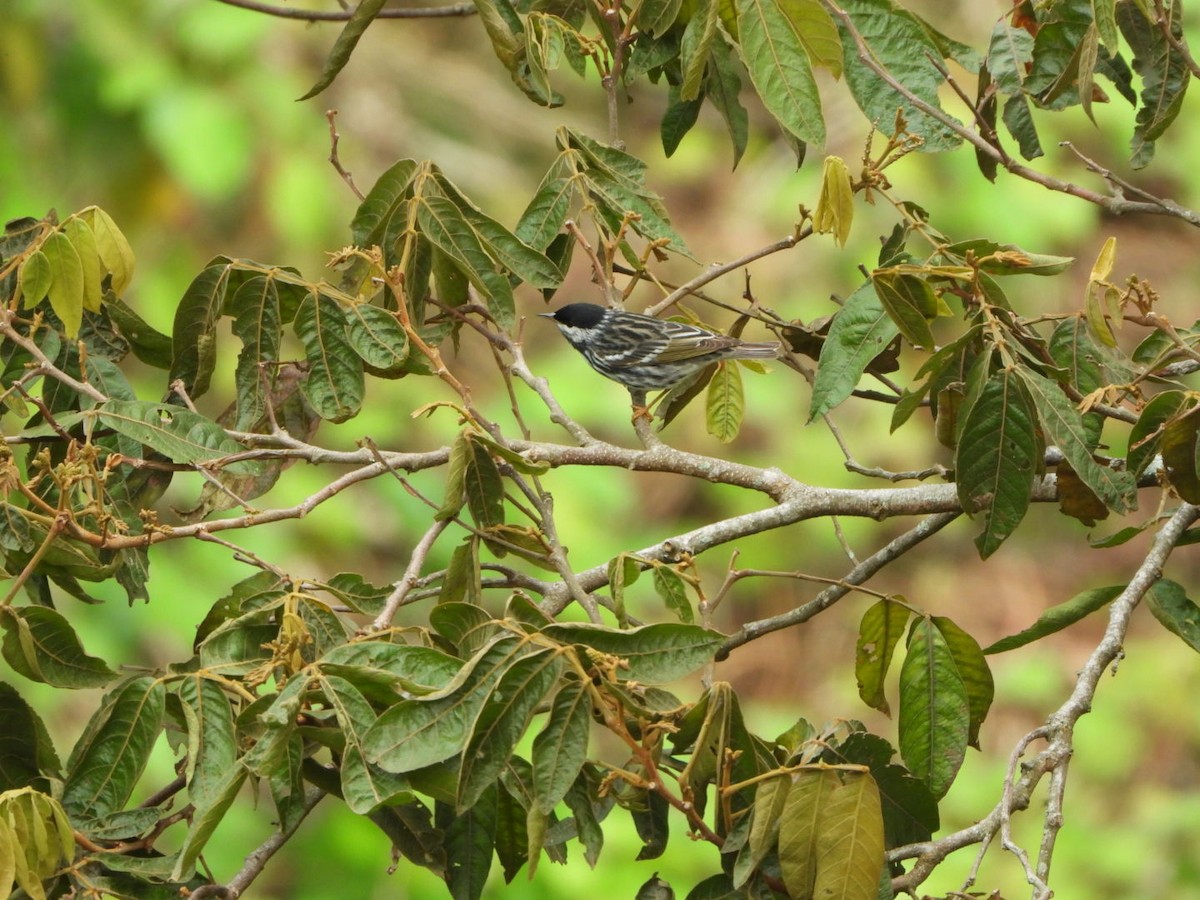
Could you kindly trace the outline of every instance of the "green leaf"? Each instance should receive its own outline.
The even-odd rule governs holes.
[[[360,0],[335,42],[317,82],[302,96],[298,100],[303,101],[318,95],[328,87],[348,62],[353,51],[366,29],[384,6],[385,0]]]
[[[495,843],[496,856],[501,863],[505,883],[510,883],[528,859],[531,849],[529,827],[530,811],[523,805],[525,798],[515,796],[505,785],[497,789],[498,804]],[[534,817],[543,819],[536,810],[532,810]]]
[[[717,34],[718,12],[718,0],[697,0],[697,5],[683,32],[680,48],[680,63],[682,74],[678,89],[678,100],[685,103],[700,99],[700,91],[708,61],[709,50]],[[673,148],[665,154],[670,157]]]
[[[730,47],[721,35],[710,46],[708,67],[704,87],[705,97],[717,110],[725,121],[733,147],[734,156],[733,167],[736,168],[746,149],[749,135],[749,123],[747,111],[738,100],[741,86],[740,68]]]
[[[492,639],[500,631],[499,627],[491,613],[481,607],[469,603],[453,602],[442,602],[429,612],[429,623],[433,628],[461,653],[474,654]]]
[[[547,173],[522,215],[515,229],[515,235],[523,242],[534,249],[545,251],[562,228],[569,212],[574,191],[573,183],[559,172],[559,165],[554,165]]]
[[[940,827],[937,803],[924,783],[915,777],[902,766],[890,762],[895,753],[889,742],[878,736],[859,731],[851,734],[838,746],[822,754],[822,760],[842,764],[855,764],[867,766],[879,789],[882,801],[886,847],[893,847],[928,840]]]
[[[228,312],[234,317],[233,334],[243,342],[235,373],[237,408],[232,427],[240,431],[247,431],[264,416],[277,368],[272,364],[278,362],[282,337],[279,295],[275,280],[269,276],[257,275],[246,280],[235,292],[228,305]]]
[[[237,765],[238,749],[230,700],[219,682],[197,673],[184,676],[177,689],[188,731],[187,766],[185,772],[190,800],[202,809],[218,801],[224,790],[228,772]]]
[[[592,699],[587,685],[576,679],[570,679],[556,692],[545,726],[534,739],[532,753],[534,801],[541,812],[548,815],[565,796],[578,777],[586,758],[592,710]]]
[[[216,360],[216,323],[222,312],[231,262],[227,258],[217,257],[193,279],[176,309],[172,333],[173,358],[168,377],[168,384],[180,379],[193,401],[207,391]]]
[[[795,28],[776,0],[737,0],[740,54],[763,104],[780,125],[796,138],[807,144],[823,145],[826,136],[819,95],[808,57]]]
[[[840,5],[850,16],[873,56],[896,80],[929,105],[941,109],[938,92],[944,80],[934,62],[943,58],[942,53],[917,21],[887,0],[847,0]],[[855,100],[871,122],[886,134],[891,132],[898,108],[902,109],[908,131],[924,139],[921,150],[929,152],[953,149],[962,141],[950,128],[916,108],[906,99],[883,81],[859,59],[857,45],[840,21],[845,80]]]
[[[382,242],[384,228],[400,203],[409,193],[418,165],[413,159],[401,159],[388,168],[376,181],[360,204],[350,225],[354,246],[367,248]]]
[[[389,706],[401,697],[422,696],[446,689],[459,674],[463,666],[463,661],[434,648],[365,640],[357,640],[332,648],[317,661],[322,672],[336,675],[351,683],[361,694]]]
[[[970,716],[968,745],[979,749],[978,733],[994,698],[994,681],[985,657],[977,641],[948,618],[935,616],[931,620],[944,639],[962,680],[966,692]]]
[[[347,311],[347,336],[350,344],[363,361],[374,368],[388,372],[398,370],[406,360],[409,352],[408,337],[392,312],[367,304],[353,304]]]
[[[477,606],[482,600],[482,589],[478,539],[473,534],[453,550],[438,596],[438,603],[461,602]]]
[[[304,346],[309,369],[303,384],[304,394],[322,418],[335,422],[344,421],[356,415],[361,407],[365,390],[362,361],[355,352],[347,336],[347,320],[341,305],[331,297],[315,292],[307,295],[296,313],[293,328]]]
[[[1123,585],[1115,585],[1083,591],[1067,601],[1044,610],[1033,625],[1013,635],[1000,639],[983,650],[985,654],[999,653],[1018,648],[1061,630],[1082,619],[1111,602],[1125,589]]]
[[[52,277],[47,293],[51,307],[63,323],[67,337],[73,339],[78,335],[82,320],[85,292],[83,266],[76,250],[67,236],[61,232],[54,232],[42,244],[41,251],[49,265]]]
[[[1200,407],[1195,407],[1190,410],[1174,417],[1164,425],[1161,443],[1162,462],[1171,485],[1181,498],[1190,503],[1200,503],[1200,469],[1198,455],[1200,428]]]
[[[165,370],[170,369],[172,362],[172,342],[170,337],[156,330],[121,299],[111,292],[105,297],[105,308],[109,317],[129,344],[137,358],[148,365]]]
[[[155,678],[143,676],[129,680],[106,695],[72,752],[63,789],[63,805],[74,815],[104,816],[124,808],[148,761],[162,725],[166,695],[163,683]]]
[[[724,639],[719,633],[693,625],[659,623],[621,631],[598,625],[578,623],[559,623],[544,628],[543,635],[566,644],[572,644],[620,657],[629,665],[619,671],[622,678],[647,684],[661,684],[683,677],[711,660],[714,652]]]
[[[504,484],[498,468],[488,448],[484,445],[468,438],[469,451],[464,460],[463,484],[467,505],[478,528],[485,529],[504,523]]]
[[[498,58],[510,72],[515,73],[524,51],[524,35],[521,21],[509,0],[475,0],[475,5],[485,29],[492,42],[493,48]]]
[[[1136,482],[1132,474],[1098,464],[1092,455],[1088,435],[1080,413],[1065,394],[1058,383],[1029,369],[1023,367],[1017,370],[1037,410],[1039,420],[1047,441],[1057,446],[1080,478],[1104,504],[1120,514],[1129,511],[1137,506]]]
[[[843,70],[843,48],[835,23],[819,0],[779,0],[779,7],[788,20],[814,66],[825,67],[835,79],[840,78]]]
[[[782,817],[792,781],[789,776],[777,776],[760,782],[755,790],[750,829],[746,844],[738,855],[733,872],[733,887],[742,888],[755,870],[775,846],[781,829]]]
[[[683,0],[646,0],[638,8],[638,25],[640,33],[649,34],[656,38],[661,37],[677,20]]]
[[[474,452],[469,432],[465,429],[457,437],[451,446],[445,479],[445,492],[442,506],[433,514],[436,521],[445,521],[456,517],[466,500],[465,488],[466,470]]]
[[[515,319],[515,309],[512,289],[507,278],[498,271],[496,263],[486,251],[479,235],[458,207],[447,198],[433,194],[423,194],[417,198],[417,219],[422,232],[432,243],[459,266],[470,281],[489,301],[488,308],[501,327],[509,327]]]
[[[144,445],[178,463],[191,464],[209,464],[226,456],[246,451],[244,447],[229,437],[219,425],[199,414],[170,404],[112,399],[99,407],[92,413],[103,425]],[[240,474],[251,474],[254,470],[249,462],[229,464],[228,471]]]
[[[194,870],[197,859],[218,825],[223,821],[228,810],[236,798],[248,774],[246,769],[239,765],[227,770],[214,800],[209,805],[203,806],[198,805],[191,819],[191,824],[179,850],[175,866],[170,876],[172,880],[181,880],[190,876]]]
[[[573,814],[580,843],[584,846],[584,856],[589,866],[594,867],[602,850],[604,837],[599,823],[607,809],[601,802],[593,802],[596,792],[594,785],[598,778],[590,780],[588,774],[590,768],[585,766],[564,798],[564,802]]]
[[[457,813],[450,804],[437,803],[435,823],[444,833],[444,844],[448,861],[445,877],[452,900],[479,900],[491,868],[497,825],[498,801],[497,789],[493,786],[487,790],[473,808],[464,813]]]
[[[325,583],[324,587],[331,592],[340,600],[362,615],[375,616],[382,612],[384,604],[394,589],[392,585],[374,585],[356,573],[339,573]]]
[[[737,436],[744,416],[744,397],[740,370],[737,365],[727,362],[717,366],[706,392],[706,419],[708,432],[723,443],[729,443]]]
[[[665,565],[654,566],[652,573],[652,578],[655,591],[664,602],[668,610],[672,612],[683,624],[692,624],[694,620],[694,612],[688,599],[684,580],[676,571]]]
[[[647,199],[641,190],[632,190],[624,181],[599,170],[588,170],[585,176],[587,187],[593,198],[617,220],[628,219],[628,225],[635,233],[648,240],[665,241],[668,249],[690,257],[690,253],[684,240],[671,226],[657,199],[653,201]]]
[[[702,96],[689,100],[680,99],[678,86],[669,85],[668,105],[660,126],[660,135],[665,156],[669,157],[673,156],[684,136],[690,131],[697,121],[703,100]]]
[[[929,618],[914,620],[910,634],[906,657],[900,673],[899,748],[906,767],[927,784],[934,797],[940,799],[949,789],[964,759],[969,737],[970,713],[966,689],[945,639]]]
[[[1177,116],[1181,108],[1190,78],[1187,54],[1175,46],[1184,39],[1180,20],[1182,3],[1173,2],[1165,5],[1172,42],[1158,25],[1142,14],[1133,3],[1118,4],[1116,11],[1117,24],[1134,52],[1133,69],[1141,77],[1142,83],[1135,128],[1131,143],[1131,163],[1135,169],[1147,165],[1153,157],[1156,139],[1162,136]]]
[[[135,268],[135,258],[130,244],[108,213],[96,206],[90,206],[79,212],[77,216],[90,226],[94,237],[97,251],[104,269],[111,275],[111,289],[117,296],[121,296],[130,282]]]
[[[526,651],[515,639],[505,637],[480,650],[463,669],[464,679],[453,692],[429,695],[434,699],[408,700],[395,705],[380,716],[364,737],[363,743],[368,759],[388,771],[402,774],[446,760],[463,750],[475,719],[486,698],[505,670]]]
[[[561,655],[548,648],[529,653],[511,664],[496,683],[484,702],[476,717],[464,752],[460,771],[457,802],[460,813],[471,808],[497,779],[527,727],[532,713],[556,684],[563,669]]]
[[[488,254],[522,281],[535,288],[554,288],[562,282],[563,274],[542,252],[524,243],[518,236],[484,213],[467,198],[453,183],[439,174],[436,178],[436,183],[455,206],[486,248]]]
[[[43,720],[11,685],[0,682],[0,720],[5,723],[4,739],[0,741],[0,793],[26,787],[31,787],[44,792],[50,790],[50,778],[59,778],[61,765]]]
[[[1163,431],[1166,425],[1195,407],[1195,399],[1179,390],[1169,390],[1156,395],[1147,403],[1129,435],[1127,469],[1135,478],[1140,477],[1161,450]]]
[[[1195,651],[1200,652],[1200,608],[1187,595],[1185,588],[1179,584],[1168,579],[1161,579],[1150,588],[1146,595],[1147,604],[1155,617],[1166,629],[1180,638]]]
[[[856,645],[856,657],[855,670],[859,695],[866,704],[890,716],[890,707],[884,693],[884,681],[897,644],[903,635],[911,614],[908,608],[885,597],[869,608],[861,620]]]
[[[967,412],[956,454],[956,476],[959,501],[968,513],[983,512],[984,528],[975,541],[981,557],[986,558],[1010,536],[1027,511],[1033,487],[1033,476],[1041,462],[1042,450],[1035,427],[1032,407],[1022,379],[1009,370],[1001,370],[987,380],[979,396]]]
[[[877,270],[872,275],[872,282],[879,300],[903,336],[914,345],[932,350],[935,344],[928,320],[933,317],[936,306],[931,289],[924,280],[915,276]]]
[[[885,310],[870,281],[853,292],[832,320],[827,338],[822,345],[818,367],[813,387],[809,418],[810,422],[833,409],[850,396],[869,364],[888,347],[900,330]]]
[[[341,760],[341,785],[343,798],[351,810],[358,814],[366,814],[386,803],[392,803],[409,790],[408,779],[387,772],[368,762],[363,747],[363,736],[376,719],[375,712],[365,698],[351,682],[335,675],[326,675],[320,679],[322,690],[335,712],[345,741],[345,746]]]
[[[0,624],[5,629],[1,647],[6,661],[13,669],[31,680],[66,689],[84,689],[104,687],[119,676],[102,659],[87,655],[68,620],[60,613],[48,607],[32,606],[18,608],[9,606],[0,611]]]

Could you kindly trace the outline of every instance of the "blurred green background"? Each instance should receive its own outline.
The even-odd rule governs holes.
[[[206,0],[5,0],[0,42],[0,214],[5,219],[99,205],[110,212],[132,241],[139,265],[127,300],[158,328],[169,331],[175,305],[191,279],[216,253],[299,267],[308,278],[321,278],[328,254],[345,245],[357,201],[330,164],[326,109],[339,109],[340,159],[362,189],[398,157],[431,158],[483,208],[512,225],[554,155],[553,129],[564,122],[604,139],[604,99],[597,81],[559,76],[566,107],[539,110],[512,86],[474,18],[374,23],[333,88],[313,101],[295,102],[315,80],[339,27],[273,19]],[[1193,708],[1200,681],[1194,654],[1139,609],[1118,677],[1103,681],[1094,711],[1080,723],[1052,882],[1061,897],[1187,898],[1200,896],[1200,720]],[[1091,262],[1109,234],[1119,238],[1116,274],[1149,277],[1177,322],[1194,318],[1196,235],[1169,219],[1108,219],[1089,205],[1004,176],[987,184],[966,152],[908,158],[889,171],[896,194],[923,204],[937,228],[957,239],[986,236],[1081,260],[1068,276],[1012,284],[1013,298],[1027,315],[1078,307]],[[622,111],[622,134],[701,262],[730,259],[789,233],[801,204],[813,208],[820,170],[817,150],[801,170],[763,113],[751,105],[751,146],[736,172],[721,123],[707,111],[671,161],[664,160],[657,129],[666,97],[639,85]],[[1043,609],[1081,590],[1127,579],[1146,539],[1113,551],[1088,551],[1083,527],[1049,509],[1034,509],[1025,528],[985,567],[974,557],[971,523],[959,522],[871,585],[958,621],[984,645],[1028,625]],[[817,723],[852,716],[895,741],[894,726],[857,700],[852,669],[857,621],[871,601],[852,597],[804,627],[773,635],[717,667],[745,698],[750,730],[772,736],[802,716]],[[759,498],[663,475],[567,470],[547,478],[575,567],[588,567],[719,516],[755,508]],[[173,541],[152,552],[151,603],[127,608],[117,591],[98,590],[106,605],[68,609],[92,654],[130,665],[161,665],[189,656],[193,628],[227,587],[250,573],[225,547]],[[380,478],[323,506],[311,517],[231,538],[292,573],[319,578],[350,569],[383,583],[399,578],[428,513],[395,483]],[[1060,703],[1103,626],[1098,620],[994,660],[998,700],[983,731],[984,753],[973,752],[942,808],[945,828],[966,825],[993,807],[1011,745]],[[373,826],[330,803],[320,808],[251,890],[254,898],[442,897],[438,879],[405,863],[390,876],[388,843]],[[785,470],[816,485],[860,487],[822,424],[805,427],[809,394],[802,380],[778,366],[770,377],[747,377],[748,422],[737,442],[725,447],[705,434],[702,410],[686,411],[664,436],[676,446]],[[1061,139],[1159,194],[1193,207],[1200,203],[1195,157],[1200,125],[1193,96],[1146,173],[1131,174],[1124,165],[1133,113],[1122,101],[1096,105],[1097,128],[1079,111],[1038,118],[1048,156],[1037,167],[1103,189],[1057,142]],[[843,250],[820,238],[754,265],[751,285],[760,302],[804,321],[832,312],[829,296],[850,294],[895,219],[888,208],[858,205],[852,242]],[[716,865],[712,852],[676,839],[663,859],[635,864],[638,839],[614,816],[598,870],[542,863],[534,880],[505,887],[495,871],[486,896],[628,898],[656,870],[683,894]],[[533,319],[524,329],[526,351],[570,413],[603,437],[629,444],[625,393],[588,370],[548,325]],[[385,448],[440,446],[456,428],[449,416],[414,422],[408,412],[449,394],[431,379],[369,384],[366,410],[351,423],[323,430],[318,440],[344,447],[367,435]],[[813,522],[738,543],[741,565],[838,577],[848,566],[829,522]],[[890,410],[850,406],[833,415],[860,463],[901,470],[948,460],[912,426],[882,441]],[[803,581],[743,581],[724,604],[719,627],[789,610],[820,589]],[[205,857],[216,878],[225,880],[271,829],[268,802],[223,824]],[[0,666],[0,674],[45,714],[63,755],[78,736],[95,696],[57,697]],[[856,166],[867,130],[841,85],[822,83],[832,152]],[[926,3],[923,7],[953,37],[981,47],[1004,2]],[[502,416],[507,404],[486,347],[466,336],[456,363],[484,408]],[[1027,892],[1015,859],[992,847],[977,886],[1019,897]],[[291,469],[261,505],[292,504],[326,483],[328,472]],[[907,525],[843,521],[847,540],[864,556]],[[967,849],[923,886],[930,894],[959,889],[975,854]],[[217,413],[229,398],[236,347],[228,340],[206,411]],[[579,258],[559,298],[598,299]],[[717,550],[701,561],[709,592],[716,590],[730,554]],[[641,582],[629,602],[643,619],[667,615]],[[147,779],[147,793],[170,776],[172,758],[164,743]],[[178,478],[164,505],[191,507],[199,486]],[[746,285],[738,274],[711,287],[716,296],[736,304]],[[1036,848],[1039,812],[1016,819],[1018,838]],[[161,372],[145,370],[138,387],[147,398],[165,390]],[[437,472],[411,479],[428,497],[441,497]],[[545,309],[540,295],[528,290],[518,297],[525,315]],[[1177,557],[1171,576],[1195,588],[1196,578]],[[536,437],[560,439],[548,420],[534,418]],[[695,268],[672,261],[666,277],[688,278]],[[454,541],[443,540],[433,561],[444,560]]]

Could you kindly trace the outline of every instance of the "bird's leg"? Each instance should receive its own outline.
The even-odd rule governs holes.
[[[631,389],[630,392],[632,404],[632,413],[631,420],[635,425],[640,418],[652,422],[653,416],[647,403],[645,391],[636,391]]]

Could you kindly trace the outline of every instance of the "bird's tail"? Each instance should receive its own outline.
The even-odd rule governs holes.
[[[777,358],[780,351],[780,344],[776,342],[746,342],[737,346],[731,356],[735,358],[750,359],[758,359]]]

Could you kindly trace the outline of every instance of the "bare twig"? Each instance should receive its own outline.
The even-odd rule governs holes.
[[[230,898],[238,898],[262,871],[270,859],[291,837],[305,818],[326,794],[321,789],[311,788],[306,793],[301,811],[286,827],[273,834],[245,858],[243,867],[226,885]]]
[[[392,620],[408,594],[418,583],[421,569],[436,539],[449,524],[449,520],[435,520],[413,549],[409,562],[401,579],[395,583],[394,589],[387,599],[381,612],[372,623],[371,629],[377,631],[390,627]]]
[[[734,271],[762,258],[793,247],[812,233],[811,225],[805,224],[793,234],[771,244],[748,253],[727,263],[712,265],[701,274],[683,284],[644,312],[648,315],[658,315],[696,290],[730,272]]]
[[[942,529],[961,515],[957,510],[930,515],[913,528],[896,538],[854,567],[838,582],[823,590],[812,600],[786,613],[766,619],[747,623],[728,637],[718,650],[717,659],[723,659],[734,649],[765,634],[804,622],[835,603],[890,563]]]
[[[251,0],[216,0],[220,2],[238,8],[276,17],[314,22],[344,22],[352,17],[354,10],[346,10],[324,12],[276,6]],[[457,3],[446,6],[432,7],[396,8],[382,9],[375,18],[384,19],[410,19],[472,16],[478,13],[474,3]]]
[[[11,310],[0,309],[0,334],[19,346],[31,355],[38,363],[37,369],[42,373],[50,376],[78,393],[82,394],[99,403],[104,402],[109,398],[89,383],[78,380],[60,369],[47,357],[34,341],[20,334],[12,325],[14,314]]]
[[[350,172],[344,168],[340,161],[338,150],[340,135],[336,128],[336,118],[339,110],[329,109],[325,114],[329,126],[330,142],[330,153],[328,160],[350,189],[360,201],[364,200],[365,196],[356,185]]]

